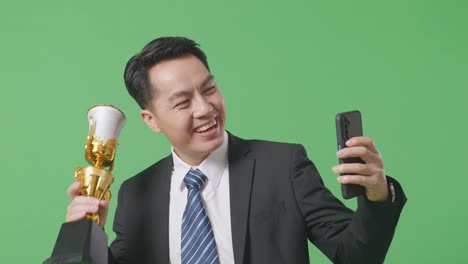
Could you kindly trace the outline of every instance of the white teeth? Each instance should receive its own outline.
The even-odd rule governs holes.
[[[216,123],[217,125],[216,120],[214,120],[209,123],[196,129],[196,132],[203,132],[216,125]]]

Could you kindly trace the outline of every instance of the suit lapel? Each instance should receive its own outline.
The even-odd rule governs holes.
[[[146,186],[147,194],[143,197],[148,197],[147,203],[149,207],[148,210],[148,217],[145,217],[148,233],[147,233],[150,244],[154,249],[153,259],[155,259],[155,263],[169,263],[169,210],[170,188],[170,182],[173,166],[172,156],[170,155],[164,159],[147,175],[149,178],[148,185]]]
[[[228,156],[229,164],[229,178],[231,217],[231,226],[233,245],[235,263],[244,263],[244,257],[248,223],[251,192],[255,163],[255,159],[251,154],[246,141],[229,134]]]

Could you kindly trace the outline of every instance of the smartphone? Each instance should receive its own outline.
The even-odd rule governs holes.
[[[345,142],[351,138],[358,136],[362,136],[363,134],[361,114],[360,111],[355,110],[355,111],[340,113],[336,115],[336,126],[337,138],[338,150],[346,147]],[[363,194],[365,190],[363,186],[351,184],[341,184],[342,195],[344,199],[349,199]],[[351,157],[353,158],[339,159],[339,164],[346,163],[360,163],[364,164],[365,162],[361,159],[357,157]]]

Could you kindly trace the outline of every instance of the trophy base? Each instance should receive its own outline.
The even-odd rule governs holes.
[[[101,227],[99,227],[96,223],[89,219],[81,220],[62,224],[52,255],[50,258],[43,262],[43,264],[54,264],[75,263],[98,264],[108,264],[108,255],[107,236]]]

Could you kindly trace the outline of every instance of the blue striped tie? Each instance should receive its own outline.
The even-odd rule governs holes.
[[[181,243],[181,254],[182,264],[214,264],[212,263],[218,264],[218,256],[213,231],[209,219],[204,210],[201,198],[200,191],[204,184],[207,178],[200,170],[196,169],[197,170],[190,170],[185,177],[184,181],[188,190],[187,203],[183,216],[182,222]]]

